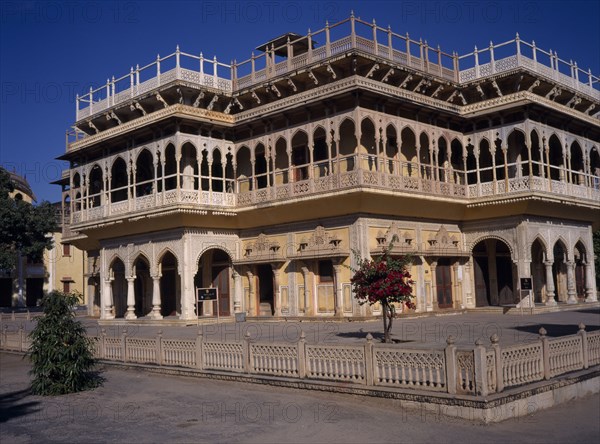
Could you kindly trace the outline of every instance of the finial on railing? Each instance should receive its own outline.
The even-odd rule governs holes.
[[[475,345],[478,346],[482,346],[483,344],[483,340],[480,338],[479,338],[475,341]]]
[[[499,337],[495,332],[490,338],[491,343],[493,344],[497,344],[499,341]]]
[[[372,22],[373,26],[376,26],[376,21],[374,17]]]
[[[543,327],[542,326],[539,330],[539,334],[542,338],[546,336],[547,334],[547,332],[545,328]]]
[[[161,60],[160,59],[160,54],[157,54],[157,61]]]
[[[350,17],[353,18],[354,18],[354,12],[355,11],[351,10]]]
[[[306,337],[306,335],[304,331],[305,330],[301,330],[300,337],[299,336],[300,340],[304,341]]]
[[[474,47],[474,52],[477,53],[478,49],[476,45]]]
[[[176,46],[176,52],[180,52],[180,48],[178,44]]]
[[[326,20],[325,27],[325,28],[329,28],[329,24],[328,20]]]
[[[493,43],[491,39],[489,44],[490,48],[493,48]]]
[[[446,342],[448,345],[452,345],[456,342],[456,338],[452,335],[449,335],[446,340]]]
[[[373,337],[371,333],[368,333],[366,337],[366,339],[368,342],[372,342],[373,341]]]
[[[579,327],[579,331],[584,331],[586,326],[584,325],[586,324],[580,323],[578,327]]]

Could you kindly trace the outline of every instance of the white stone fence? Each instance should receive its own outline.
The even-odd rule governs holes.
[[[491,347],[485,347],[480,339],[472,349],[457,348],[453,336],[448,337],[446,347],[442,349],[428,348],[410,348],[403,345],[374,343],[370,333],[362,344],[307,344],[304,331],[297,342],[253,342],[248,333],[241,342],[225,342],[207,341],[200,330],[195,340],[165,339],[160,331],[155,338],[137,338],[128,336],[126,329],[120,336],[107,335],[103,328],[101,336],[91,337],[96,358],[107,361],[193,368],[197,370],[339,382],[360,386],[402,388],[453,394],[485,396],[511,387],[549,379],[570,372],[600,365],[600,331],[586,333],[584,324],[580,324],[578,334],[549,339],[544,328],[540,329],[540,338],[525,343],[501,347],[496,334],[491,337]],[[6,324],[0,338],[0,349],[26,352],[30,345],[30,340],[22,325],[18,331],[9,332]]]

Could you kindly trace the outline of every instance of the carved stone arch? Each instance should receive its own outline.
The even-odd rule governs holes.
[[[119,154],[115,156],[110,160],[109,170],[112,171],[113,168],[118,159],[121,159],[125,164],[127,167],[129,164],[129,160],[122,155],[123,154]]]
[[[538,232],[533,237],[528,243],[528,251],[531,252],[531,248],[533,244],[534,244],[536,240],[540,243],[547,255],[548,255],[549,249],[549,244],[543,234]]]
[[[168,246],[162,248],[159,253],[156,257],[156,259],[152,265],[156,271],[157,275],[160,270],[160,265],[163,259],[167,253],[172,254],[175,258],[177,262],[177,271],[180,276],[182,271],[180,259],[174,249]]]
[[[316,132],[320,129],[322,129],[326,136],[326,137],[328,136],[328,132],[326,128],[323,124],[319,123],[317,123],[311,128],[311,132],[314,139],[314,137]]]
[[[349,121],[353,126],[356,136],[357,127],[355,118],[352,116],[347,115],[340,118],[337,124],[337,133],[339,136],[341,126],[347,121]]]
[[[156,270],[154,268],[153,270],[154,261],[150,260],[149,256],[152,257],[148,253],[142,250],[138,250],[135,254],[131,256],[131,259],[129,267],[129,275],[132,276],[133,274],[133,266],[137,260],[141,257],[146,260],[147,263],[150,269],[151,274],[152,273]]]
[[[108,267],[106,271],[108,272],[112,267],[114,263],[117,259],[121,261],[124,265],[125,269],[127,268],[126,263],[126,262],[117,251],[111,255],[109,260],[106,262],[107,266]]]
[[[197,254],[196,255],[193,264],[198,265],[199,261],[203,254],[210,250],[215,249],[219,249],[225,252],[229,256],[230,262],[233,262],[236,256],[235,255],[228,247],[222,244],[212,244],[207,246],[206,246]]]
[[[304,133],[308,141],[309,135],[309,134],[305,129],[301,128],[297,128],[292,131],[292,132],[290,140],[292,140],[300,133]]]
[[[555,260],[554,255],[554,250],[555,246],[559,243],[561,243],[565,252],[567,255],[567,259],[570,259],[569,255],[572,250],[570,243],[564,238],[562,234],[560,234],[554,238],[551,243],[552,247],[551,253],[552,255],[552,259]]]
[[[471,241],[468,247],[469,254],[473,254],[473,250],[476,245],[482,241],[489,239],[493,239],[501,241],[506,244],[511,254],[511,258],[514,262],[517,258],[516,253],[512,243],[505,238],[499,235],[495,234],[486,234],[478,237]]]
[[[144,151],[147,151],[150,155],[154,165],[156,162],[155,156],[153,150],[149,147],[145,145],[136,150],[135,157],[133,164],[135,165],[140,157]]]
[[[590,256],[593,261],[593,248],[590,249],[590,247],[584,238],[580,235],[575,239],[575,240],[572,247],[573,258],[574,257],[575,249],[578,243],[582,244],[585,249],[585,253]]]

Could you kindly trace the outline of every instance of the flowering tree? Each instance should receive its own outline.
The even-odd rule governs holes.
[[[372,305],[378,302],[381,304],[384,329],[384,342],[391,342],[390,334],[395,311],[394,303],[403,303],[409,308],[415,308],[411,286],[413,282],[407,267],[410,261],[407,257],[393,258],[389,253],[392,248],[391,244],[381,255],[373,260],[363,259],[359,262],[359,267],[355,271],[351,281],[356,298],[360,305],[367,304]]]

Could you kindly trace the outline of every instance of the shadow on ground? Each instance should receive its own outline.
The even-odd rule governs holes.
[[[27,389],[5,393],[0,395],[0,423],[8,422],[8,420],[24,416],[30,415],[39,411],[37,407],[40,403],[36,401],[21,402],[26,398],[32,394],[28,387]]]
[[[577,326],[572,325],[554,324],[549,324],[546,323],[542,324],[532,324],[523,326],[519,326],[513,327],[513,329],[519,331],[527,333],[538,334],[541,327],[543,327],[547,332],[547,337],[558,337],[576,334],[579,329]],[[600,330],[600,325],[586,325],[585,330],[588,332]]]

